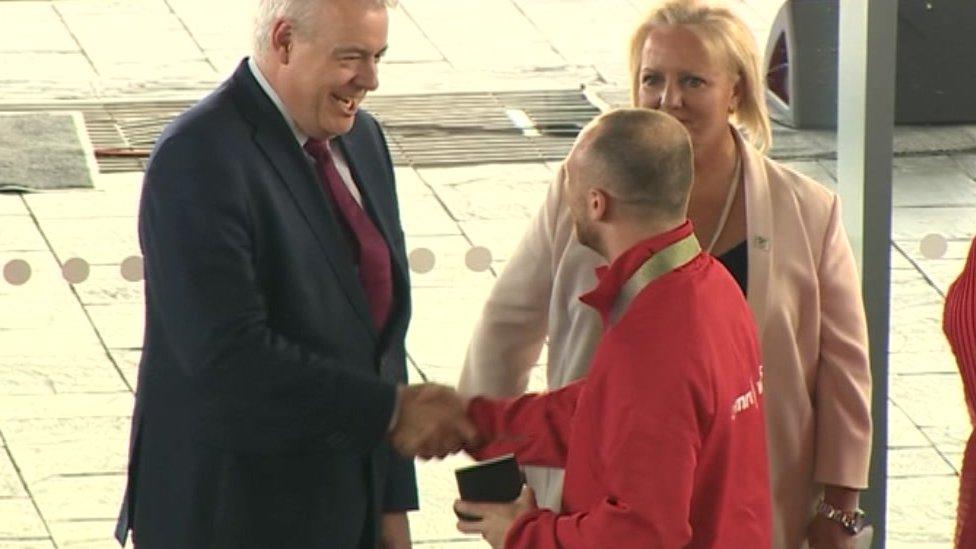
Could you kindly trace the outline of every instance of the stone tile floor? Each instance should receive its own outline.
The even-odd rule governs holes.
[[[0,267],[21,259],[32,267],[28,282],[14,286],[0,278],[0,548],[111,547],[110,535],[123,484],[129,419],[142,334],[142,287],[122,277],[121,262],[139,252],[134,229],[141,174],[97,175],[94,190],[0,196]],[[952,534],[959,464],[969,429],[959,378],[939,325],[944,292],[961,267],[976,227],[976,155],[937,152],[895,158],[890,385],[889,547],[949,547]],[[196,97],[224,77],[248,50],[248,13],[237,0],[21,0],[0,0],[0,103],[64,99]],[[641,0],[402,0],[392,17],[390,58],[384,68],[382,94],[442,91],[570,88],[584,82],[618,90],[625,86],[623,47],[634,19],[644,8]],[[414,273],[415,314],[408,340],[413,377],[454,384],[470,331],[493,280],[555,173],[551,162],[522,165],[486,165],[446,168],[397,168],[408,247],[432,251],[436,263],[428,273]],[[412,517],[417,547],[484,546],[455,532],[450,506],[455,494],[452,470],[466,458],[419,464],[423,509]],[[761,44],[779,3],[775,0],[735,1]],[[795,146],[800,156],[790,165],[833,186],[834,162],[802,155],[809,142]],[[82,282],[70,284],[62,277],[61,266],[74,257],[88,261],[91,274]],[[936,259],[923,256],[919,242],[930,234],[946,238],[947,251]],[[491,270],[471,270],[469,251],[478,246],[492,251]],[[905,147],[926,139],[926,130],[915,130]],[[544,372],[537,367],[531,385],[542,388]]]

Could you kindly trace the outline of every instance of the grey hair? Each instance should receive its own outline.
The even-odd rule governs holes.
[[[292,24],[299,36],[305,38],[308,34],[307,23],[314,18],[325,2],[334,0],[259,0],[254,21],[253,52],[256,57],[261,57],[270,51],[272,30],[276,20],[282,18],[288,20]],[[355,0],[373,8],[396,8],[398,0]]]

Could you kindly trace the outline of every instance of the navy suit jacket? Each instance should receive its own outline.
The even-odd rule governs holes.
[[[337,139],[362,194],[366,209],[390,247],[396,298],[390,320],[381,334],[375,331],[346,236],[318,178],[283,118],[243,62],[227,82],[172,123],[160,136],[147,169],[140,208],[139,231],[146,272],[146,328],[132,430],[128,484],[117,531],[121,541],[131,527],[137,548],[375,548],[381,512],[416,509],[417,497],[413,462],[396,457],[385,440],[395,403],[395,385],[406,377],[404,340],[410,315],[408,268],[395,191],[393,168],[381,129],[371,115],[360,111],[351,132]]]

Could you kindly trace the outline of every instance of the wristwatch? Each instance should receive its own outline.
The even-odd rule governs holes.
[[[859,508],[849,511],[842,510],[821,499],[817,506],[816,513],[820,516],[838,523],[851,535],[857,535],[864,527],[865,523],[864,519],[865,515],[864,511]]]

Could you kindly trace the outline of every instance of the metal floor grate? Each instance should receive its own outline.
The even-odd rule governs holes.
[[[599,112],[578,89],[517,92],[490,92],[370,97],[364,107],[378,118],[386,132],[394,162],[399,165],[432,166],[560,160],[567,154],[577,134]],[[94,149],[123,149],[150,150],[164,126],[194,102],[186,100],[115,102],[74,102],[0,105],[0,111],[82,111]],[[131,157],[99,157],[100,172],[142,171],[146,160],[137,154]]]

